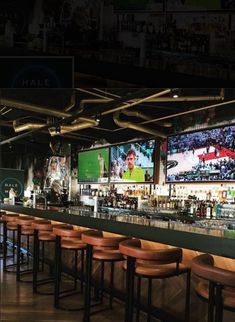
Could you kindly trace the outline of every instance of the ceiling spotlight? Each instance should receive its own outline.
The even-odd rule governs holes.
[[[172,97],[176,99],[177,98],[179,97],[180,93],[180,89],[178,88],[173,88],[175,89],[171,89],[171,93]]]
[[[96,122],[100,122],[100,116],[98,114],[95,119]]]

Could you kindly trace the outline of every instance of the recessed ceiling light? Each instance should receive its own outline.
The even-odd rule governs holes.
[[[178,98],[179,97],[176,93],[175,95],[174,93],[173,98]]]

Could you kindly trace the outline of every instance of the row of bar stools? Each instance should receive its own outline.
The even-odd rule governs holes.
[[[91,313],[91,299],[92,277],[92,260],[96,260],[100,261],[102,266],[106,262],[111,264],[110,292],[110,307],[112,307],[113,291],[114,262],[125,260],[118,250],[119,243],[127,238],[123,236],[116,236],[108,237],[104,236],[103,232],[99,231],[92,230],[88,230],[82,233],[82,241],[87,244],[86,269],[85,299],[84,308],[84,322],[89,322],[91,314],[99,313],[101,310]],[[103,284],[101,287],[103,288]]]
[[[72,225],[67,225],[67,227],[53,227],[53,233],[56,237],[55,256],[55,278],[54,301],[54,307],[67,310],[78,310],[83,309],[83,307],[75,308],[66,308],[60,305],[60,299],[63,297],[76,294],[77,293],[78,265],[78,252],[80,252],[81,258],[80,280],[81,286],[81,292],[83,291],[84,277],[84,253],[86,248],[86,244],[82,243],[81,236],[82,230],[74,230]],[[61,254],[63,250],[72,251],[74,252],[74,285],[73,289],[70,289],[63,291],[60,290],[61,282],[61,271],[62,271],[61,267],[62,265]]]
[[[32,282],[32,280],[23,280],[21,279],[21,275],[34,272],[33,271],[33,265],[29,265],[30,258],[29,253],[30,255],[30,238],[33,239],[33,235],[32,222],[35,220],[34,217],[28,216],[20,216],[16,218],[17,230],[17,259],[16,276],[16,280],[19,281],[28,282]],[[22,238],[23,238],[26,237],[27,244],[26,247],[26,261],[25,263],[24,257],[21,250],[22,242]],[[26,264],[27,265],[27,269],[25,269],[21,268]]]
[[[3,224],[3,271],[7,272],[11,272],[15,273],[14,267],[16,267],[16,261],[15,254],[16,242],[17,226],[16,219],[20,216],[17,214],[7,213],[2,216]],[[11,248],[12,252],[13,253],[9,254],[8,249],[8,244],[9,244],[12,243],[12,247]],[[12,261],[9,265],[7,262],[8,257],[12,259]],[[10,233],[12,238],[10,240]]]
[[[235,272],[223,269],[215,266],[214,260],[212,256],[208,254],[203,254],[193,258],[192,263],[192,272],[201,279],[197,284],[195,289],[200,298],[204,299],[208,304],[208,322],[223,322],[223,309],[235,312]]]
[[[127,257],[126,270],[127,270],[126,277],[126,295],[127,293],[126,303],[125,322],[133,322],[134,294],[134,277],[138,276],[137,299],[137,321],[139,321],[139,311],[141,287],[141,278],[148,278],[148,304],[147,321],[150,322],[152,313],[152,279],[164,279],[183,274],[187,274],[186,285],[185,315],[185,322],[189,322],[190,292],[190,267],[183,264],[181,264],[183,252],[181,248],[163,249],[156,249],[141,248],[142,245],[140,239],[130,239],[120,243],[119,248],[120,252]]]

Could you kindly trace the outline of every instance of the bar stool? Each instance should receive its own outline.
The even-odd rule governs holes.
[[[90,322],[90,315],[101,311],[90,313],[91,295],[91,289],[92,285],[91,281],[92,277],[92,260],[96,260],[101,262],[103,266],[105,261],[111,264],[110,289],[110,298],[109,307],[112,308],[113,294],[114,265],[114,263],[120,261],[124,260],[122,254],[118,251],[119,243],[128,238],[123,236],[119,236],[105,237],[103,233],[104,232],[92,230],[88,230],[82,233],[82,241],[87,244],[86,265],[86,276],[85,293],[84,322]],[[103,292],[103,285],[101,285],[101,292]]]
[[[196,292],[201,299],[205,300],[208,304],[208,322],[223,322],[223,309],[235,312],[235,272],[223,269],[215,266],[213,257],[208,254],[203,254],[198,256],[197,256],[192,259],[192,265],[191,269],[194,274],[201,279],[197,284],[195,288]]]
[[[53,228],[53,226],[49,220],[40,219],[32,222],[31,226],[34,232],[34,240],[33,263],[33,292],[48,295],[54,294],[50,292],[44,292],[38,291],[38,286],[48,283],[53,282],[55,278],[51,276],[47,278],[42,278],[38,281],[39,264],[41,260],[42,264],[42,272],[44,269],[44,246],[45,242],[54,243],[55,243],[55,236],[52,232]],[[40,243],[42,246],[42,255],[40,259],[40,256]],[[51,270],[51,265],[50,267],[50,272]]]
[[[77,308],[66,308],[60,305],[59,300],[66,296],[73,295],[78,293],[77,289],[78,267],[78,252],[82,253],[81,254],[81,259],[80,282],[81,287],[80,292],[83,293],[84,275],[84,252],[86,248],[86,244],[81,241],[81,230],[74,230],[72,225],[68,225],[65,227],[53,227],[53,232],[56,236],[55,257],[55,278],[54,301],[54,307],[70,311],[79,310],[83,309],[83,307]],[[62,250],[73,251],[74,253],[74,285],[73,289],[69,289],[64,291],[60,291],[61,281],[61,273],[62,269],[61,268],[62,264],[61,257]]]
[[[119,251],[128,258],[125,267],[127,271],[126,276],[126,292],[127,296],[126,301],[125,318],[125,322],[133,322],[134,292],[134,276],[138,276],[137,295],[137,322],[139,318],[140,294],[141,290],[141,278],[148,278],[148,308],[147,321],[151,321],[151,307],[152,303],[151,299],[152,291],[152,279],[164,279],[183,274],[187,274],[186,285],[185,315],[185,322],[189,322],[190,291],[190,268],[185,265],[180,263],[182,260],[182,249],[178,248],[166,249],[157,249],[159,250],[145,248],[141,248],[141,241],[138,239],[130,239],[119,243]]]
[[[22,265],[25,264],[29,265],[30,251],[30,238],[33,238],[33,230],[31,225],[35,218],[31,216],[20,216],[16,218],[17,230],[17,256],[16,275],[16,279],[17,281],[28,282],[32,282],[32,280],[23,280],[21,279],[21,275],[31,273],[33,272],[33,268],[32,266],[26,269],[22,269]],[[26,249],[26,256],[27,260],[25,263],[22,254],[22,248],[21,250],[22,242],[22,237],[26,237],[27,244]]]
[[[6,213],[2,215],[3,227],[3,271],[6,272],[13,273],[17,272],[13,269],[9,269],[16,267],[15,255],[16,241],[17,227],[16,220],[19,216],[19,214],[11,213]],[[12,244],[12,254],[8,254],[8,244]],[[7,258],[12,258],[12,262],[11,264],[7,264]],[[9,237],[9,233],[12,233],[12,242]]]

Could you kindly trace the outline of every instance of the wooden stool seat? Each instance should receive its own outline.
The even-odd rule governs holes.
[[[193,258],[192,263],[192,272],[201,279],[200,280],[195,288],[197,294],[202,298],[208,302],[208,321],[223,322],[223,308],[228,310],[235,311],[235,272],[227,270],[222,268],[216,267],[214,261],[213,257],[209,254],[203,254]]]

